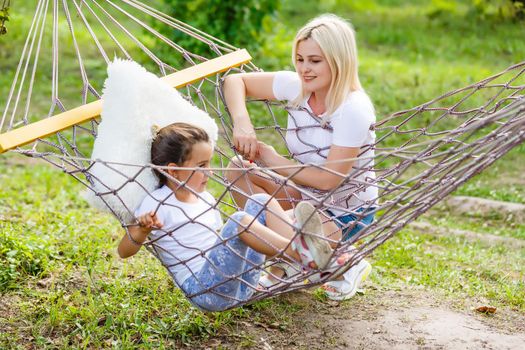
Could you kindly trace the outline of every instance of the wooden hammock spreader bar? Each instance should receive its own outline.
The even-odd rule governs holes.
[[[98,117],[102,110],[102,100],[98,100],[33,123],[7,132],[0,135],[0,153],[32,142],[39,138],[43,138],[68,128],[74,125],[82,123]],[[251,57],[247,50],[243,49],[227,54],[179,71],[161,78],[174,88],[180,88],[209,76],[222,72],[249,62]]]

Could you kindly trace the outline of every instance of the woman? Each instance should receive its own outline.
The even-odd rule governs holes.
[[[374,108],[367,94],[362,90],[358,75],[356,46],[354,32],[349,23],[334,15],[323,15],[314,19],[299,30],[293,44],[292,58],[297,72],[246,73],[227,76],[224,83],[224,94],[227,106],[234,122],[234,144],[239,153],[249,161],[233,159],[229,168],[254,167],[253,160],[268,167],[279,167],[276,171],[280,176],[293,180],[292,184],[283,186],[257,171],[244,172],[229,171],[227,177],[239,191],[232,193],[237,204],[242,207],[247,199],[246,194],[261,192],[275,194],[285,209],[292,209],[293,202],[308,198],[310,191],[325,193],[318,198],[323,198],[324,211],[329,219],[324,224],[324,232],[336,246],[340,239],[345,240],[356,234],[363,226],[372,223],[373,214],[368,212],[373,206],[377,198],[377,187],[367,185],[376,177],[372,169],[373,161],[373,150],[367,146],[375,144],[375,135],[371,127],[375,122]],[[246,106],[245,100],[247,96],[259,99],[284,100],[290,103],[286,140],[287,146],[294,160],[287,159],[278,154],[272,147],[257,140]],[[367,276],[371,269],[370,264],[363,260],[344,274],[344,279],[328,282],[323,287],[331,299],[339,300],[348,299],[354,295],[359,285]],[[298,172],[297,163],[314,163],[323,167],[304,167]],[[343,183],[348,174],[353,181]],[[347,229],[341,230],[344,225]]]

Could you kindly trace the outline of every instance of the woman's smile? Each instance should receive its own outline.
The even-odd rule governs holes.
[[[296,69],[301,78],[304,87],[310,92],[320,93],[322,94],[328,91],[331,83],[332,75],[329,65],[319,45],[311,38],[298,42],[296,56]]]

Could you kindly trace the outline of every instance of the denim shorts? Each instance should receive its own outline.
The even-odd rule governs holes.
[[[371,212],[363,217],[358,214],[348,214],[340,216],[336,216],[329,210],[325,211],[333,218],[337,226],[342,229],[342,240],[345,241],[349,239],[360,231],[364,228],[372,223],[374,219],[375,215],[375,207],[371,207],[367,208],[360,208],[354,211],[357,213],[367,212]],[[357,221],[359,217],[361,220]],[[353,222],[356,222],[354,226]]]

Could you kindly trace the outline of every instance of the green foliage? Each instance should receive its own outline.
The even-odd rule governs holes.
[[[16,283],[21,281],[25,276],[38,276],[45,272],[51,253],[44,241],[36,239],[29,240],[24,236],[24,232],[30,228],[24,225],[20,231],[20,226],[10,223],[0,222],[0,292],[4,291],[8,289],[16,288]]]
[[[0,10],[0,35],[8,34],[7,33],[7,29],[5,25],[5,22],[9,21],[9,7],[5,7],[1,9]]]
[[[233,0],[199,0],[195,1],[177,0],[164,0],[164,12],[169,15],[236,47],[246,48],[251,52],[257,51],[261,44],[272,30],[280,0],[252,0],[240,2]],[[177,44],[191,52],[208,57],[214,55],[211,48],[197,40],[177,30],[166,31],[161,29],[161,33],[173,40]],[[170,52],[159,48],[164,58],[169,60]]]
[[[510,19],[521,19],[525,18],[525,1],[521,0],[472,0],[472,12],[482,19],[488,19],[492,18],[505,20]]]
[[[427,12],[427,16],[431,19],[448,16],[452,14],[456,15],[460,13],[459,5],[457,1],[441,0],[432,0],[432,4]]]

